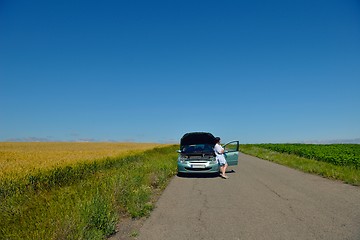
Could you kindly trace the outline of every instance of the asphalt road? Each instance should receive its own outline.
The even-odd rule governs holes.
[[[140,229],[137,239],[143,240],[194,239],[218,240],[227,239],[277,239],[302,239],[360,239],[360,187],[356,187],[301,172],[247,155],[239,154],[239,165],[231,168],[233,172],[228,173],[230,178],[226,180],[218,177],[175,177],[164,192],[151,215]]]

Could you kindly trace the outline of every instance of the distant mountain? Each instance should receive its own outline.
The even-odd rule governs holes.
[[[27,137],[25,138],[11,138],[5,139],[5,142],[49,142],[52,140],[48,138],[31,137]]]
[[[353,139],[337,139],[329,140],[325,140],[317,141],[319,140],[311,141],[305,141],[302,143],[313,144],[360,144],[360,138],[357,138]]]
[[[329,141],[329,143],[341,143],[356,144],[360,144],[360,138],[354,138],[356,139],[351,139],[335,140]]]

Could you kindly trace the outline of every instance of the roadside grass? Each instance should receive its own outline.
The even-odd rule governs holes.
[[[154,200],[159,192],[165,188],[170,178],[176,174],[176,154],[177,145],[159,147],[129,156],[115,157],[110,157],[89,163],[83,163],[73,166],[68,166],[38,173],[28,185],[23,182],[12,181],[12,187],[17,191],[2,191],[0,198],[0,239],[103,239],[115,232],[117,224],[122,217],[140,218],[149,215],[154,206]]]
[[[352,166],[338,166],[330,163],[318,161],[297,156],[292,154],[282,153],[277,152],[262,148],[253,144],[245,144],[240,146],[240,151],[246,154],[252,155],[257,157],[296,169],[309,173],[315,174],[331,179],[339,180],[351,185],[360,186],[360,170]]]

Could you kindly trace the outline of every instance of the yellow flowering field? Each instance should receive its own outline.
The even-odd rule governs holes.
[[[38,170],[47,170],[52,168],[64,166],[111,157],[123,156],[129,154],[147,150],[161,145],[162,144],[150,143],[128,143],[124,142],[120,143],[113,143],[103,142],[99,143],[91,142],[0,142],[0,180],[9,177],[14,178],[21,177]]]

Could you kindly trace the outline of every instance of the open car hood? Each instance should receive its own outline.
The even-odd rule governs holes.
[[[214,146],[215,144],[215,138],[211,133],[201,132],[190,132],[192,133],[187,133],[181,138],[180,143],[180,148],[183,146],[187,145],[202,144],[208,144]]]

